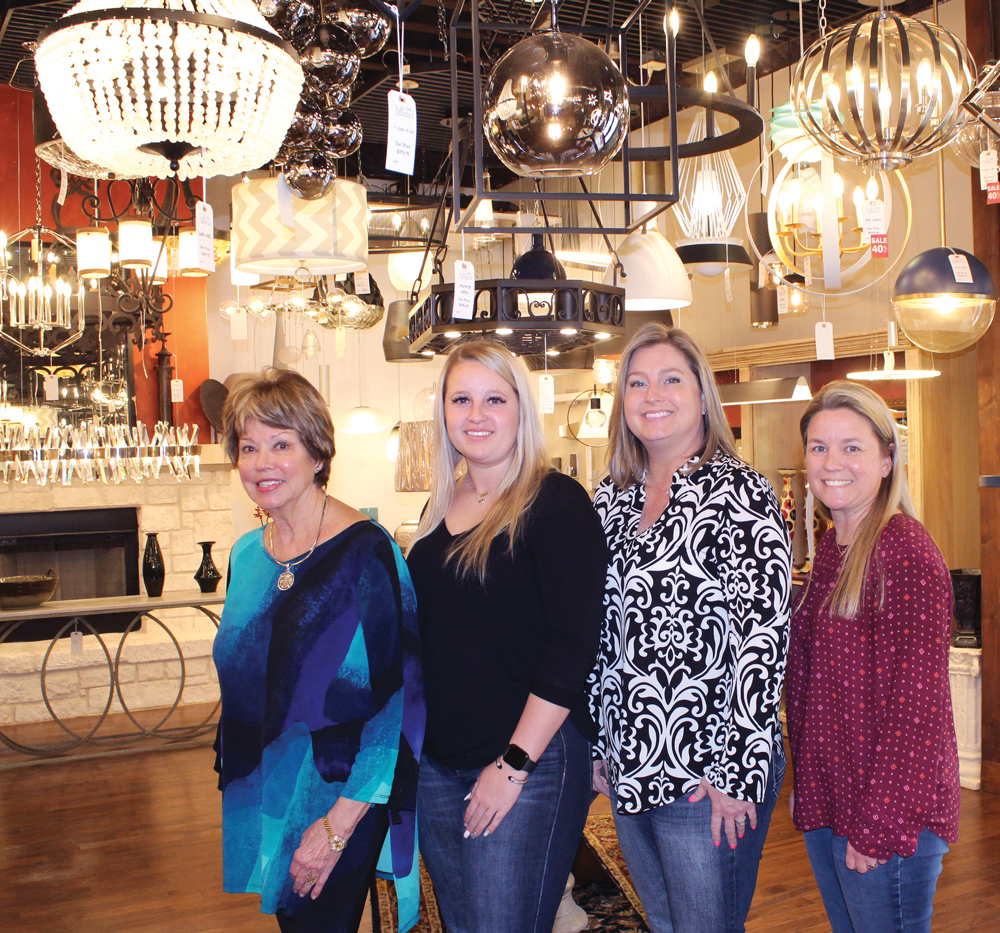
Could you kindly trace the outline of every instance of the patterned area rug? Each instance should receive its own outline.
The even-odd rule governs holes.
[[[604,878],[577,884],[574,889],[574,900],[591,918],[586,930],[606,933],[646,933],[648,929],[640,903],[629,877],[617,840],[612,817],[608,815],[589,816],[584,832],[584,846],[604,870]],[[432,885],[421,861],[421,882],[422,896],[420,921],[411,933],[447,933],[439,912]],[[395,894],[392,883],[379,879],[377,885],[377,916],[373,917],[373,929],[382,933],[396,933]]]

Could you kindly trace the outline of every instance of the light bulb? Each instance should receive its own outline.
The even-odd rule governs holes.
[[[839,107],[841,97],[839,86],[835,83],[831,83],[827,88],[826,93],[826,97],[829,108],[835,110]]]
[[[716,93],[718,89],[718,81],[713,71],[709,71],[705,76],[704,81],[704,90],[709,93]]]
[[[238,306],[236,302],[231,300],[226,300],[221,303],[219,310],[220,315],[224,321],[229,322],[238,309]]]
[[[566,92],[566,82],[564,76],[558,72],[554,72],[549,79],[548,84],[548,94],[550,102],[555,105],[559,105],[564,101]]]
[[[835,196],[839,198],[843,196],[845,187],[844,182],[840,174],[835,172],[833,176],[833,180],[832,185]]]
[[[871,176],[866,185],[865,193],[868,200],[872,201],[877,199],[879,192],[878,183],[874,176]]]
[[[853,194],[852,199],[858,216],[860,216],[862,209],[862,205],[865,199],[865,195],[860,186],[856,185]]]
[[[601,408],[601,402],[600,398],[595,396],[590,399],[590,409],[585,413],[584,422],[588,427],[595,428],[602,428],[606,426],[608,421],[607,415]]]
[[[930,88],[932,72],[932,68],[929,60],[925,58],[921,60],[917,70],[917,84],[919,89],[926,92]]]
[[[562,128],[560,124],[556,122],[553,122],[549,124],[548,123],[547,132],[548,137],[553,140],[557,140],[561,138],[562,134]]]
[[[678,34],[680,26],[680,21],[678,13],[676,9],[672,8],[667,16],[664,17],[663,29],[665,34],[667,33],[668,29],[676,36]]]
[[[760,51],[760,43],[756,34],[751,34],[746,42],[744,55],[747,66],[755,67],[759,59]]]

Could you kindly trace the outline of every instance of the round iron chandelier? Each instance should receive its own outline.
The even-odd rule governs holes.
[[[873,12],[856,23],[843,26],[814,43],[799,60],[792,81],[791,98],[797,116],[807,136],[826,151],[840,157],[853,159],[863,166],[885,170],[901,168],[917,157],[937,151],[955,138],[968,116],[960,105],[975,84],[976,64],[963,42],[941,26],[886,11]],[[816,100],[823,102],[820,109],[813,107]]]
[[[178,0],[147,0],[124,8],[107,0],[82,0],[40,36],[34,60],[39,81],[60,136],[78,156],[126,176],[192,177],[236,174],[263,165],[275,156],[294,112],[304,77],[294,48],[279,37],[249,0]]]

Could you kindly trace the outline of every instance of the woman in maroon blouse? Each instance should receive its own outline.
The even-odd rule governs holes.
[[[821,539],[812,572],[792,619],[787,677],[787,720],[794,767],[793,820],[804,839],[833,933],[929,933],[935,884],[949,843],[957,841],[959,801],[958,761],[949,685],[948,664],[952,595],[949,571],[929,534],[913,516],[895,422],[885,403],[865,386],[841,381],[828,384],[811,402],[800,421],[809,487],[832,518],[834,527]]]

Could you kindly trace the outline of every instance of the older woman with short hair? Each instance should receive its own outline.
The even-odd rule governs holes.
[[[778,707],[782,688],[791,576],[790,544],[773,490],[765,478],[738,459],[711,370],[698,346],[682,330],[649,323],[638,330],[623,351],[610,426],[610,475],[599,487],[594,500],[611,552],[605,600],[606,619],[591,697],[601,731],[594,785],[611,794],[620,844],[653,933],[741,933],[750,907],[763,845],[785,766]]]
[[[361,513],[326,493],[335,446],[330,414],[316,390],[296,372],[268,368],[262,375],[243,379],[229,395],[224,412],[223,444],[250,498],[271,518],[265,528],[244,535],[232,549],[226,603],[213,651],[223,700],[217,747],[223,805],[224,886],[227,891],[260,893],[262,912],[274,913],[284,933],[351,933],[358,929],[369,887],[385,840],[385,860],[397,882],[401,931],[416,923],[418,897],[414,823],[416,762],[422,744],[423,710],[414,596],[405,562],[388,533]]]

